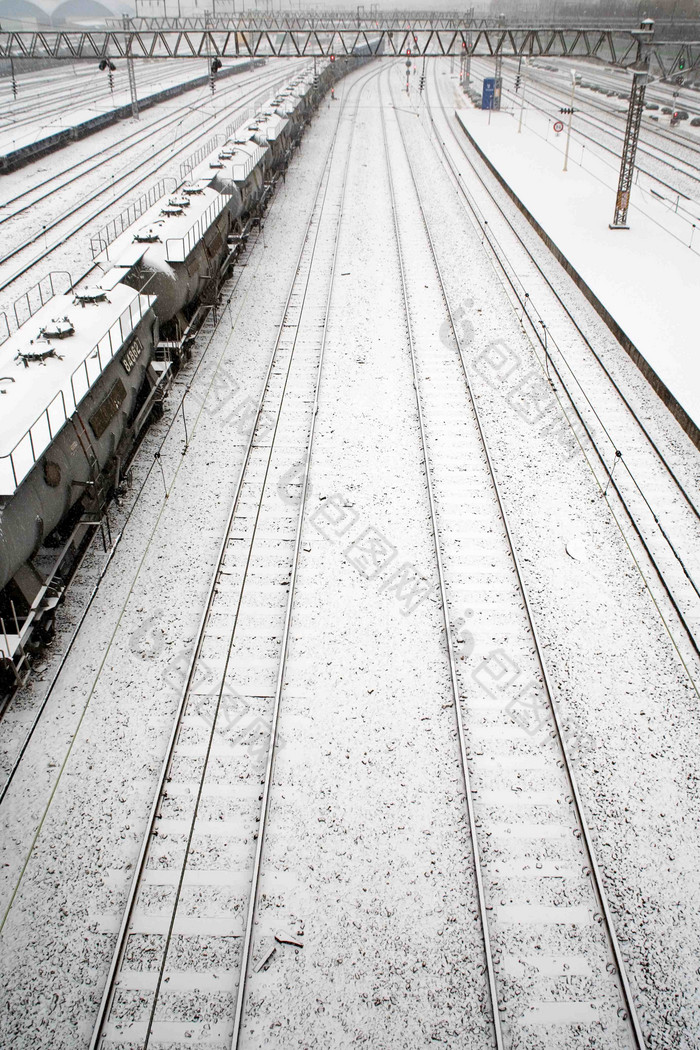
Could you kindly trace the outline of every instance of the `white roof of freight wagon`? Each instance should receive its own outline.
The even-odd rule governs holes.
[[[274,108],[276,113],[281,116],[287,116],[291,115],[299,104],[299,97],[290,89],[279,93],[275,100]]]
[[[183,261],[196,244],[226,206],[226,198],[208,185],[216,173],[212,170],[206,179],[202,178],[182,184],[174,193],[165,195],[142,215],[97,257],[96,261],[104,270],[112,263],[124,266],[135,265],[152,244],[161,243],[164,247],[164,256],[167,262]],[[172,206],[169,201],[181,201],[181,207]]]
[[[80,402],[124,344],[146,313],[154,297],[144,296],[121,283],[105,291],[95,286],[54,296],[0,346],[0,496],[12,495]],[[97,300],[83,306],[75,295],[85,293]]]
[[[252,122],[258,126],[258,133],[264,135],[267,141],[271,142],[275,141],[280,136],[287,126],[289,122],[286,118],[275,113],[265,107],[265,112],[263,112]]]
[[[246,130],[247,126],[236,132],[236,141],[229,140],[208,158],[205,164],[216,157],[221,166],[210,171],[211,178],[221,173],[230,175],[235,182],[243,183],[266,154],[267,148],[252,141],[251,137],[255,132]],[[242,133],[240,142],[238,140],[238,133]],[[204,171],[202,166],[197,172]]]
[[[311,89],[313,82],[313,78],[308,79],[293,85],[293,90],[296,95],[301,98],[305,96]]]

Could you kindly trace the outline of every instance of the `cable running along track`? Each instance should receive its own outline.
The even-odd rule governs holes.
[[[258,888],[278,734],[280,707],[308,476],[347,171],[355,117],[364,85],[376,72],[351,88],[357,92],[350,124],[350,143],[344,155],[337,145],[349,101],[344,98],[315,199],[244,459],[206,606],[128,898],[91,1045],[102,1048],[127,1038],[143,1047],[179,1029],[183,1009],[194,1011],[208,1032],[237,1047],[244,1016],[247,972],[253,958]],[[236,819],[222,816],[216,830],[236,839],[241,855],[221,858],[217,871],[201,872],[201,859],[213,805],[232,809]],[[225,742],[227,724],[240,705],[255,709],[266,742],[260,755],[240,741]],[[205,911],[225,883],[239,901],[230,920],[218,918],[215,929],[193,916],[191,894],[195,892]],[[292,451],[304,466],[300,495],[291,502],[281,498],[278,487]],[[231,759],[238,776],[220,798],[217,780],[214,798],[207,797],[211,782]],[[197,958],[196,931],[210,935],[206,948],[218,957],[219,973],[212,979],[206,955]],[[286,604],[265,609],[260,626],[255,626],[263,594],[276,584]],[[260,674],[246,662],[250,653],[266,650],[264,681],[273,683],[270,693],[259,684]],[[164,908],[148,903],[156,884],[160,885]],[[334,160],[343,165],[340,189]],[[194,1019],[184,1026],[191,1031],[199,1022]]]
[[[169,163],[204,137],[210,135],[215,128],[231,118],[232,111],[209,117],[196,129],[191,131],[174,147],[170,141],[147,157],[138,161],[123,174],[114,180],[114,184],[128,178],[141,168],[148,167],[146,174],[137,176],[126,188],[110,201],[110,208],[143,183],[147,179],[152,178],[160,168]],[[104,205],[100,205],[45,248],[0,282],[0,293],[41,262],[87,225],[105,214]],[[0,267],[24,251],[50,231],[68,220],[88,205],[112,190],[113,186],[111,182],[93,191],[68,211],[48,222],[44,228],[0,257]],[[269,96],[269,83],[280,85],[277,75],[260,78],[254,90],[249,91],[244,98],[236,99],[234,113],[248,103],[259,103]],[[156,167],[151,167],[154,158],[160,154],[167,155]]]
[[[688,555],[682,555],[661,521],[661,515],[654,508],[620,449],[619,441],[609,432],[580,383],[567,358],[538,311],[518,272],[472,194],[468,192],[463,179],[447,149],[428,102],[428,117],[435,132],[434,147],[439,158],[448,166],[464,208],[491,248],[495,262],[519,308],[543,354],[547,373],[551,369],[603,468],[603,481],[599,483],[602,491],[606,483],[614,491],[677,617],[695,656],[700,656],[700,646],[694,625],[697,614],[698,585],[686,563]],[[452,138],[491,203],[545,286],[601,369],[651,449],[663,472],[687,506],[694,527],[700,519],[698,507],[637,412],[546,273],[479,171],[440,103]],[[650,514],[653,530],[657,531],[675,559],[664,569],[652,542],[652,534],[645,530],[610,466],[617,459]],[[582,393],[585,403],[593,414],[593,421],[587,418],[564,378],[562,368],[554,354],[554,350]],[[673,644],[696,693],[697,686],[666,618],[652,595]],[[606,456],[592,428],[592,422],[602,428],[604,438],[610,442],[611,452]],[[678,582],[684,580],[693,592],[684,599],[678,597]],[[675,562],[681,571],[674,585],[669,580]],[[433,66],[433,82],[437,89],[436,71]]]
[[[532,1032],[550,1048],[570,1046],[578,1031],[589,1046],[590,1025],[599,1025],[619,1041],[615,1044],[641,1050],[645,1045],[582,804],[520,564],[477,403],[473,397],[468,370],[397,109],[394,105],[400,152],[407,169],[414,203],[408,208],[409,192],[395,193],[396,149],[390,149],[384,107],[382,113],[386,167],[389,181],[408,342],[412,368],[445,631],[445,640],[456,716],[479,899],[495,1044],[498,1049],[518,1045]],[[523,758],[537,768],[545,751],[554,784],[544,805],[553,814],[562,794],[566,793],[566,809],[559,808],[554,828],[578,842],[584,863],[577,873],[566,845],[552,836],[542,875],[533,874],[525,864],[526,898],[518,907],[518,892],[500,872],[491,846],[482,846],[494,832],[489,801],[480,802],[478,785],[489,762],[477,724],[466,731],[460,712],[475,702],[460,683],[452,637],[451,590],[441,551],[449,540],[441,534],[439,489],[448,477],[438,455],[431,456],[430,448],[441,449],[438,425],[456,404],[458,371],[462,397],[467,396],[480,451],[482,473],[487,475],[498,529],[504,540],[503,550],[515,579],[510,616],[530,638],[527,643],[551,727],[546,742],[532,742],[521,728],[512,764],[522,770]],[[561,929],[566,929],[564,958],[552,961],[555,971],[575,945],[571,963],[575,967],[588,952],[591,986],[584,1004],[572,992],[570,1002],[544,1003],[536,963],[528,958],[532,928],[545,956],[553,945],[561,945]],[[410,305],[433,270],[433,300],[443,302],[449,323],[451,363],[445,368],[428,340],[419,336],[425,312]],[[547,908],[553,871],[561,871],[567,890],[565,900],[580,906]],[[410,261],[403,253],[401,230],[423,228],[422,266],[416,255],[417,243],[413,241]],[[438,388],[423,379],[425,364],[420,360],[431,345],[430,378],[438,372],[452,385]],[[514,770],[500,768],[499,776],[514,791],[523,791]],[[537,832],[522,831],[524,840],[533,834],[527,854],[529,861],[538,855]],[[513,823],[528,817],[511,801]],[[600,927],[586,925],[582,910],[596,917]],[[522,917],[512,916],[504,894],[511,894],[512,909]],[[515,959],[521,972],[520,980],[512,975]],[[536,823],[537,804],[533,798],[531,820]],[[442,436],[443,450],[450,449],[450,437]],[[521,665],[528,658],[524,649],[518,654]]]

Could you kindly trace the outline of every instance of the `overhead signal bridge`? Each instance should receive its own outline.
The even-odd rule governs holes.
[[[652,41],[651,34],[632,28],[598,28],[571,25],[529,27],[500,25],[475,27],[475,19],[464,19],[464,26],[455,17],[436,15],[432,20],[421,16],[408,24],[406,18],[353,19],[349,16],[333,18],[297,19],[286,17],[225,18],[211,16],[202,28],[188,27],[196,19],[144,18],[132,19],[104,29],[21,32],[0,32],[0,58],[88,60],[107,58],[196,58],[217,56],[221,58],[348,55],[365,46],[380,56],[401,56],[410,47],[414,55],[437,57],[467,55],[471,57],[537,57],[555,59],[592,59],[626,68],[638,66],[640,37],[649,37],[650,69],[667,76],[700,70],[700,41]]]
[[[0,59],[53,59],[106,61],[122,58],[129,64],[133,115],[138,113],[133,77],[133,59],[208,59],[213,91],[215,72],[226,58],[324,57],[352,55],[358,51],[384,57],[475,57],[495,59],[498,66],[503,58],[588,59],[634,71],[612,230],[628,229],[627,219],[646,85],[650,74],[684,77],[700,69],[700,40],[691,40],[693,22],[679,27],[686,39],[666,40],[669,24],[655,40],[655,22],[646,18],[638,28],[615,25],[603,28],[571,23],[554,26],[507,25],[503,16],[497,25],[484,25],[469,12],[461,18],[453,14],[400,13],[363,17],[361,4],[356,13],[322,14],[232,16],[227,19],[214,13],[198,18],[122,18],[120,23],[90,30],[0,32]]]

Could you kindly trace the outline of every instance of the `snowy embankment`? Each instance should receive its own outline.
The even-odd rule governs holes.
[[[90,62],[79,68],[73,67],[73,78],[62,71],[54,75],[48,73],[40,91],[20,78],[17,101],[5,103],[5,119],[0,130],[0,154],[9,154],[34,144],[67,129],[72,129],[131,104],[131,96],[126,75],[126,64],[121,62],[114,73],[114,91],[109,90],[107,75]],[[184,59],[168,62],[136,63],[136,90],[140,106],[147,106],[151,97],[179,85],[191,84],[192,89],[202,86],[200,82],[209,75],[207,61]],[[249,59],[227,63],[219,78],[248,69]]]
[[[568,172],[563,172],[562,144],[545,140],[546,120],[540,129],[537,114],[529,113],[528,125],[518,134],[518,118],[506,113],[491,113],[465,108],[456,114],[462,126],[609,313],[691,419],[700,424],[700,368],[694,348],[697,311],[694,292],[700,282],[700,236],[690,249],[690,227],[687,242],[682,239],[687,222],[674,222],[663,202],[653,200],[634,185],[626,230],[610,230],[616,191],[590,170],[582,168],[570,158]]]

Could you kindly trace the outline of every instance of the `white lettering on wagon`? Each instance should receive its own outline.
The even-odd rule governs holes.
[[[133,368],[143,351],[143,345],[137,337],[131,344],[123,357],[121,362],[127,374],[130,374]]]

